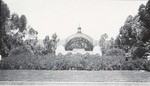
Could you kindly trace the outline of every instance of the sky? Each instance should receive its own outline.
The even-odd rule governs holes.
[[[138,9],[141,4],[145,5],[148,0],[3,0],[8,6],[12,14],[13,13],[18,13],[16,14],[20,15],[24,14],[27,17],[28,25],[32,27],[36,30],[38,31],[38,38],[40,39],[44,39],[46,35],[47,35],[51,36],[54,32],[55,33],[57,34],[59,39],[65,39],[69,36],[77,32],[77,28],[80,26],[82,29],[82,33],[84,33],[96,40],[99,40],[101,35],[104,33],[107,33],[109,37],[114,37],[114,38],[118,35],[120,27],[123,25],[126,19],[129,15],[135,16],[138,12]]]

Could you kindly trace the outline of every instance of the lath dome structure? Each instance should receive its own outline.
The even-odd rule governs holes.
[[[77,33],[74,34],[70,36],[64,40],[59,41],[59,42],[56,49],[56,55],[60,54],[58,53],[65,54],[69,53],[76,54],[78,53],[83,54],[87,54],[85,53],[93,54],[97,54],[101,55],[101,51],[99,45],[98,47],[98,43],[97,40],[92,40],[94,39],[89,36],[81,32],[81,27],[78,27],[78,29]]]
[[[81,27],[78,27],[78,32],[68,37],[65,42],[64,46],[66,51],[73,51],[75,49],[82,49],[86,51],[93,51],[93,46],[94,48],[93,43],[93,39],[89,36],[81,32]]]

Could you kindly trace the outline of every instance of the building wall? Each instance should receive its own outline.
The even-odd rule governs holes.
[[[77,53],[84,54],[88,53],[92,55],[93,54],[99,54],[101,56],[102,55],[101,50],[99,46],[95,46],[93,50],[94,51],[86,51],[83,49],[75,49],[71,51],[65,51],[65,50],[64,46],[60,45],[59,45],[56,50],[56,54],[57,56],[60,52],[63,56],[64,55],[68,53],[77,54]]]

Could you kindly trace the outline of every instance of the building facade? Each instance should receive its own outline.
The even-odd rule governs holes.
[[[56,55],[60,54],[58,53],[65,54],[70,53],[77,54],[75,53],[87,54],[85,53],[93,54],[97,54],[101,55],[101,51],[99,45],[98,47],[98,42],[94,40],[94,39],[87,35],[81,32],[81,27],[78,27],[78,29],[77,33],[74,34],[65,39],[64,42],[58,43],[56,51]]]

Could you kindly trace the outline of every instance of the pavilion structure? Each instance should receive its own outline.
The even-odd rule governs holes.
[[[76,28],[78,29],[77,33],[74,34],[65,39],[63,42],[58,43],[56,51],[56,55],[60,54],[58,53],[65,54],[70,53],[74,54],[78,53],[83,54],[89,53],[90,54],[97,54],[101,55],[101,51],[99,45],[98,47],[98,42],[97,42],[92,38],[89,36],[81,32],[81,27]]]

